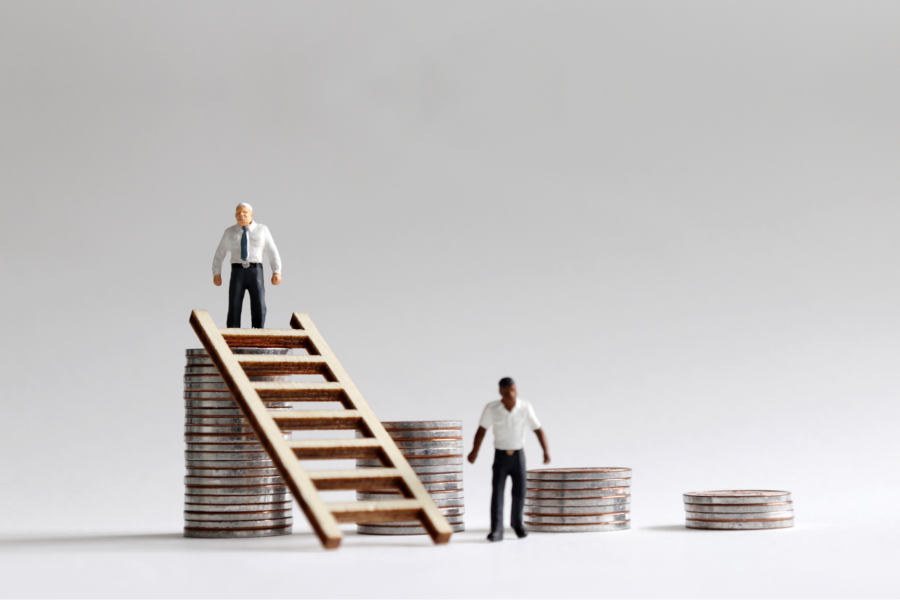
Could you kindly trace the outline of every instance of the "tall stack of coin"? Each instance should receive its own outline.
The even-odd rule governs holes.
[[[185,537],[198,538],[238,538],[284,535],[292,532],[292,509],[291,498],[276,469],[246,421],[205,349],[188,349],[184,381],[186,458]],[[288,349],[263,348],[234,348],[235,354],[288,354]],[[292,405],[282,402],[266,402],[267,407],[275,409],[289,409]],[[254,381],[281,381],[289,378],[280,377],[249,377]]]
[[[789,528],[794,526],[794,515],[791,493],[786,491],[756,490],[725,490],[718,491],[691,492],[683,495],[686,513],[686,527],[696,529],[736,530]]]
[[[527,471],[527,487],[525,505],[525,524],[527,530],[537,532],[604,532],[630,529],[630,488],[632,473],[630,468],[571,468],[567,469],[540,469]]]
[[[464,531],[463,455],[462,421],[396,421],[382,423],[425,487],[441,514],[445,516],[454,532]],[[362,534],[383,535],[415,535],[428,533],[418,521],[367,524],[363,523],[357,524],[357,532]],[[403,497],[397,489],[357,491],[357,500],[380,500],[399,499]],[[357,468],[383,467],[379,460],[357,459]]]

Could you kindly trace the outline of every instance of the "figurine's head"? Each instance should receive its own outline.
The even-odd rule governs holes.
[[[249,226],[253,220],[253,207],[246,203],[241,203],[236,208],[235,216],[237,223],[241,226]]]
[[[503,377],[499,383],[499,389],[500,393],[503,398],[509,398],[513,400],[517,399],[517,392],[516,385],[513,379],[509,377]]]

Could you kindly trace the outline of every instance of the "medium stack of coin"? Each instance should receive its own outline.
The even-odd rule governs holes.
[[[632,473],[630,468],[571,468],[567,469],[537,469],[528,471],[524,517],[526,529],[535,532],[604,532],[630,529],[630,488]]]
[[[446,518],[454,532],[464,531],[463,454],[462,421],[396,421],[382,423],[419,478],[440,512]],[[370,524],[358,523],[357,533],[376,535],[415,535],[428,533],[418,521]],[[357,491],[357,500],[387,500],[404,498],[397,489]],[[371,468],[384,466],[377,460],[357,459],[357,468]]]
[[[246,420],[208,355],[205,349],[188,349],[184,380],[186,461],[185,527],[183,536],[194,538],[240,538],[284,535],[292,532],[292,502],[286,486]],[[234,348],[234,354],[288,354],[288,349],[266,348]],[[278,410],[291,409],[291,404],[283,402],[266,402],[267,407]],[[281,381],[289,378],[280,377],[249,377],[254,381]]]
[[[686,513],[686,527],[696,529],[737,530],[791,528],[794,524],[794,515],[791,493],[786,491],[756,490],[725,490],[718,491],[691,492],[683,495]]]

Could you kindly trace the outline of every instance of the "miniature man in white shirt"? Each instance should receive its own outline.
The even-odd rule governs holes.
[[[214,256],[212,268],[214,285],[221,286],[222,282],[221,273],[222,264],[227,253],[231,253],[231,271],[229,289],[229,304],[226,327],[231,328],[240,328],[243,299],[245,291],[249,293],[251,308],[251,323],[253,328],[264,328],[266,311],[264,281],[263,254],[267,255],[273,274],[271,279],[272,285],[279,285],[281,281],[281,261],[273,239],[267,227],[253,221],[253,209],[249,204],[243,203],[236,207],[235,217],[237,224],[226,229]]]
[[[491,506],[491,531],[487,538],[491,542],[503,540],[503,508],[506,478],[512,477],[512,498],[511,525],[520,539],[527,536],[523,521],[523,514],[526,489],[526,464],[524,450],[527,429],[533,430],[537,436],[544,453],[544,465],[551,461],[546,437],[530,403],[518,398],[515,382],[508,376],[499,381],[499,389],[502,399],[486,404],[475,437],[473,450],[468,457],[469,463],[474,463],[488,428],[494,427],[495,454],[493,468],[493,486]]]

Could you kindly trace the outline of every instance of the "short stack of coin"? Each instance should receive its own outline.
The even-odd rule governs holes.
[[[240,538],[284,535],[292,532],[292,507],[291,498],[276,469],[246,421],[207,353],[204,349],[188,349],[184,381],[186,459],[185,538]],[[288,354],[288,349],[263,348],[234,348],[235,354]],[[282,402],[265,402],[268,407],[274,409],[290,409],[291,404]],[[288,377],[250,377],[255,381],[282,381]]]
[[[425,487],[440,513],[444,515],[454,532],[464,531],[463,454],[462,421],[397,421],[382,423]],[[376,535],[415,535],[428,533],[418,521],[368,524],[362,523],[357,525],[358,533]],[[403,497],[397,489],[357,491],[357,500],[380,500],[399,499]],[[360,459],[356,463],[358,468],[383,467],[379,460]]]
[[[540,469],[528,471],[524,517],[526,530],[536,532],[604,532],[630,529],[630,490],[632,471],[628,468],[570,468],[566,469]]]
[[[683,495],[686,513],[686,527],[694,529],[747,530],[791,528],[794,524],[794,515],[791,493],[786,491],[756,490],[725,490],[718,491],[691,492]]]

